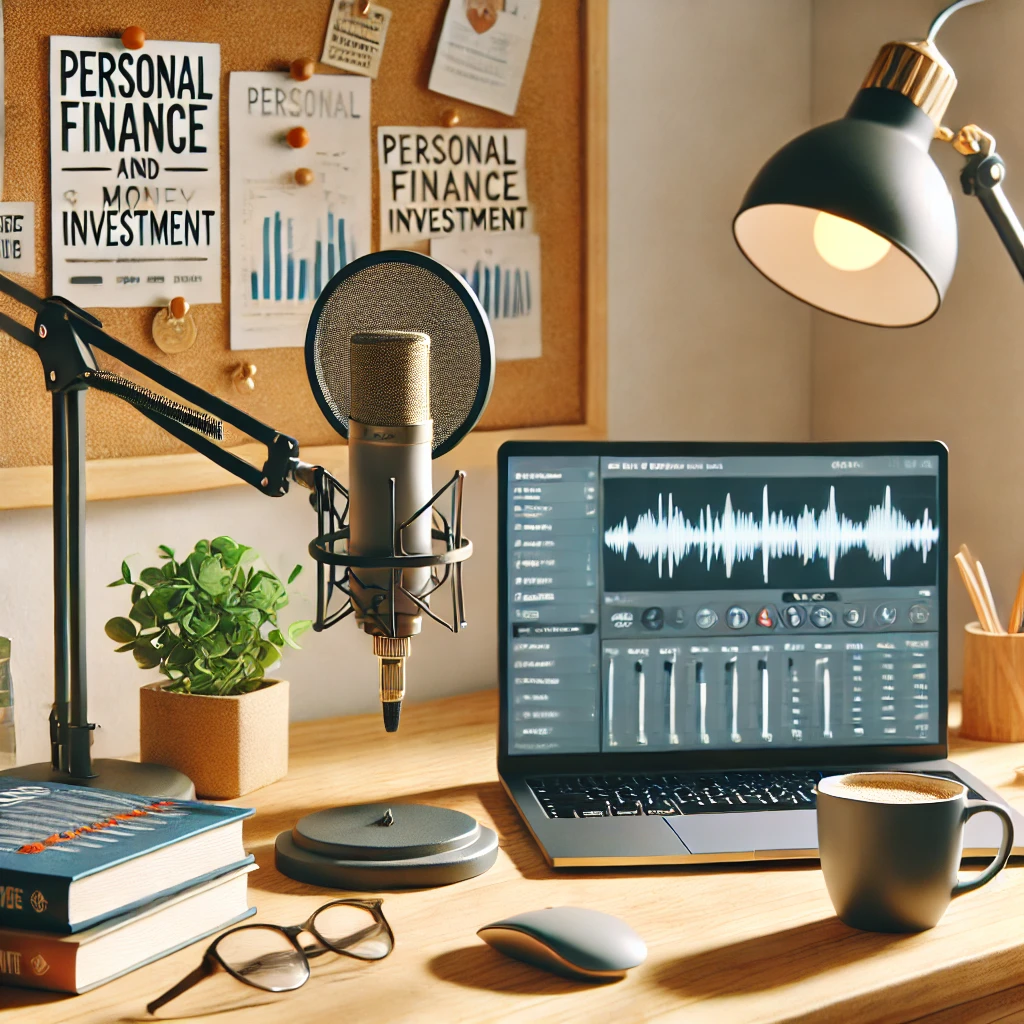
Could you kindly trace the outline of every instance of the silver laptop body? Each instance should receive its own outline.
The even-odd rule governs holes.
[[[784,860],[818,857],[812,785],[819,776],[855,770],[907,770],[953,775],[976,797],[1005,803],[981,781],[947,759],[947,451],[938,443],[718,443],[508,442],[499,451],[499,548],[500,716],[498,760],[500,780],[550,864],[557,868]],[[964,856],[993,856],[1002,830],[994,815],[977,815],[965,828]],[[1015,812],[1015,854],[1024,853],[1024,818]]]

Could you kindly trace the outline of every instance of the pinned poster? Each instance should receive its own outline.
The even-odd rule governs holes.
[[[82,306],[164,306],[174,295],[183,295],[193,304],[221,302],[221,219],[219,142],[220,52],[218,44],[149,40],[142,51],[127,50],[117,38],[50,37],[50,127],[52,290]]]
[[[532,218],[527,202],[526,129],[379,127],[378,132],[378,153],[381,248],[409,247],[435,237],[467,232],[508,232],[531,230]]]
[[[0,272],[35,275],[35,250],[34,241],[35,233],[34,216],[35,204],[31,202],[0,202]]]
[[[320,62],[344,71],[365,75],[373,79],[377,78],[388,26],[391,18],[391,11],[372,3],[364,15],[355,10],[356,0],[334,0]]]
[[[477,296],[489,318],[494,336],[497,360],[537,359],[542,355],[540,253],[540,240],[537,234],[472,234],[433,239],[431,243],[431,255],[465,279]]]
[[[370,79],[358,76],[315,75],[303,83],[277,72],[232,72],[229,86],[230,348],[302,347],[310,313],[318,295],[338,270],[371,249]],[[304,127],[309,141],[294,149],[285,140],[288,131]]]
[[[428,85],[430,90],[510,115],[515,114],[540,8],[540,0],[449,0],[448,7]]]

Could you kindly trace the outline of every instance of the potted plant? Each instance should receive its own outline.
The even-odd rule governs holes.
[[[169,681],[146,684],[140,691],[140,759],[172,767],[191,777],[199,796],[218,799],[234,798],[285,776],[288,767],[288,682],[264,676],[278,663],[284,645],[299,649],[295,639],[312,625],[310,621],[296,621],[283,632],[276,617],[288,601],[286,586],[272,572],[254,565],[256,551],[225,536],[212,541],[200,540],[190,554],[179,562],[173,549],[160,545],[162,565],[146,568],[134,579],[127,563],[122,561],[121,577],[109,586],[131,586],[131,608],[127,617],[110,618],[104,629],[122,652],[131,652],[141,669],[157,668]],[[287,582],[292,583],[302,569],[296,565]]]

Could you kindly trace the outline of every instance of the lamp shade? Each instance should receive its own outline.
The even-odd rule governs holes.
[[[906,95],[884,88],[862,88],[844,118],[813,129],[789,142],[764,165],[747,192],[733,224],[734,238],[750,262],[776,285],[807,303],[838,316],[878,326],[910,326],[927,320],[938,310],[954,271],[957,251],[956,221],[952,198],[939,169],[927,152],[936,126],[932,118]]]

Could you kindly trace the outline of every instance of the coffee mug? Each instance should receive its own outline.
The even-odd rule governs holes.
[[[817,785],[817,825],[821,867],[832,904],[842,922],[859,929],[883,932],[913,932],[935,927],[953,898],[985,885],[1005,866],[1013,844],[1013,823],[1006,808],[986,801],[967,801],[967,788],[959,782],[920,774],[892,772],[865,772],[823,778]],[[983,810],[997,814],[1003,822],[1003,837],[996,857],[981,873],[959,882],[957,875],[961,857],[964,823]]]

